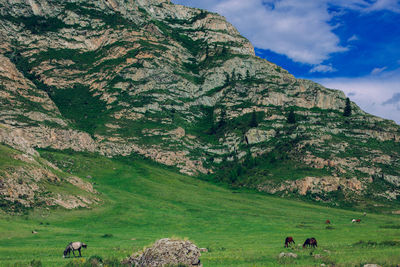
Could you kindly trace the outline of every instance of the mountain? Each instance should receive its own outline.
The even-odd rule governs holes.
[[[91,187],[90,178],[73,176],[68,170],[68,162],[58,162],[53,157],[41,157],[41,151],[61,150],[96,153],[109,157],[134,158],[136,154],[175,168],[182,173],[229,184],[236,187],[246,187],[269,193],[312,199],[337,205],[357,205],[361,207],[398,204],[400,192],[400,127],[392,121],[382,119],[365,113],[355,103],[347,102],[343,92],[326,88],[311,81],[297,79],[279,66],[255,56],[253,46],[221,15],[173,4],[168,0],[0,0],[0,147],[4,156],[0,164],[2,206],[61,205],[67,207],[87,206],[101,201]],[[74,204],[68,205],[56,199],[74,199]],[[70,194],[66,187],[79,187]]]

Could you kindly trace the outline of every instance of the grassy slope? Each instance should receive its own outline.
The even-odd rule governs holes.
[[[45,152],[43,156],[57,162],[62,162],[66,160],[75,162],[73,173],[84,177],[91,175],[98,191],[102,193],[104,205],[88,210],[83,209],[71,211],[58,210],[52,211],[41,210],[27,216],[15,217],[0,214],[0,266],[24,266],[33,259],[40,260],[44,266],[63,266],[72,259],[62,259],[62,251],[68,242],[78,240],[88,243],[88,249],[82,252],[86,258],[92,255],[99,255],[105,258],[123,258],[160,238],[176,236],[187,237],[201,247],[209,247],[210,253],[204,253],[201,259],[205,266],[272,266],[284,263],[291,265],[308,266],[318,266],[322,263],[334,263],[338,266],[351,266],[372,262],[390,266],[400,262],[400,217],[368,214],[358,226],[350,223],[351,218],[362,218],[360,213],[323,207],[247,192],[235,192],[200,181],[138,160],[130,163],[88,155],[73,155],[51,152]],[[313,253],[325,255],[323,259],[315,259],[309,255],[311,250],[295,249],[300,258],[293,260],[280,261],[277,256],[280,252],[288,250],[282,247],[285,236],[293,236],[298,245],[308,237],[315,236],[319,243],[319,248]],[[361,240],[378,242],[377,246],[352,245]],[[327,218],[332,221],[334,229],[329,231],[324,223]],[[398,241],[391,245],[379,244],[384,241]],[[32,229],[39,232],[35,235],[31,234]],[[108,239],[102,236],[106,234],[112,234]]]

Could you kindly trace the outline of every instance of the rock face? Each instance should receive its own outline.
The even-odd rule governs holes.
[[[182,265],[191,267],[198,266],[202,266],[199,258],[201,255],[199,248],[195,245],[189,241],[177,240],[173,240],[168,238],[157,240],[157,242],[150,248],[148,248],[142,253],[133,255],[127,259],[122,262],[125,264],[130,264],[131,266],[144,267],[174,266]]]
[[[330,192],[340,190],[350,190],[358,194],[362,192],[363,187],[372,181],[362,181],[355,178],[349,179],[342,178],[336,177],[307,177],[294,181],[286,181],[280,184],[278,188],[270,188],[266,184],[266,188],[260,188],[261,191],[267,191],[273,193],[289,190],[290,191],[297,191],[301,195],[305,195],[308,193],[314,193]]]
[[[211,175],[237,186],[246,186],[277,193],[290,192],[311,193],[320,197],[343,188],[357,194],[395,201],[398,192],[400,172],[400,127],[393,122],[368,115],[352,102],[352,116],[343,117],[346,97],[342,91],[328,89],[309,80],[297,79],[279,66],[255,56],[253,46],[223,17],[217,14],[173,4],[167,0],[0,0],[0,142],[31,156],[39,156],[36,148],[67,149],[97,153],[110,157],[139,154],[169,166],[175,166],[183,173],[190,175]],[[296,122],[292,124],[286,121],[290,110],[295,112]],[[291,172],[273,173],[272,168],[287,169]],[[231,171],[244,165],[240,171]]]
[[[38,156],[25,154],[7,147],[0,145],[0,160],[2,163],[0,170],[0,196],[2,203],[2,209],[14,213],[19,213],[23,212],[27,209],[39,206],[43,207],[60,206],[67,209],[72,209],[82,207],[86,208],[100,202],[96,191],[90,183],[84,181],[80,178],[63,172],[58,168],[49,162],[42,159]],[[73,193],[61,190],[57,194],[48,190],[55,187],[63,188],[71,185],[76,187]],[[3,158],[7,158],[6,163]]]

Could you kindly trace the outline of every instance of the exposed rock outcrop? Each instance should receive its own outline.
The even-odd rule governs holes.
[[[308,193],[317,193],[330,192],[340,190],[350,190],[357,194],[361,194],[363,189],[367,183],[371,183],[373,180],[361,180],[354,178],[348,179],[337,177],[305,177],[305,178],[293,181],[285,181],[277,186],[272,186],[267,184],[258,188],[261,191],[266,191],[272,193],[288,191],[292,192],[296,192],[301,195],[305,195]]]
[[[37,156],[33,156],[28,154],[22,154],[19,152],[0,145],[1,152],[3,157],[9,157],[10,159],[5,168],[0,168],[0,197],[3,202],[10,203],[7,205],[2,205],[2,208],[12,212],[20,212],[19,205],[29,209],[38,206],[46,207],[53,206],[61,206],[68,209],[80,207],[87,207],[100,202],[100,199],[96,196],[97,192],[90,183],[84,181],[78,177],[74,176],[68,176],[55,166]],[[49,187],[57,187],[62,188],[69,184],[76,187],[75,193],[61,190],[57,194],[48,190]]]

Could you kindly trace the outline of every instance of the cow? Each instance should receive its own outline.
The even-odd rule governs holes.
[[[324,222],[327,224],[331,224],[330,220],[328,219]]]
[[[313,237],[311,238],[307,238],[304,243],[303,246],[303,248],[310,247],[314,248],[317,247],[317,240]]]
[[[70,257],[71,250],[74,256],[75,257],[76,257],[74,252],[77,250],[79,253],[79,257],[81,257],[81,248],[87,248],[87,245],[85,243],[79,242],[73,242],[69,243],[64,251],[63,259],[67,257],[67,254],[69,258]]]
[[[295,244],[295,242],[293,238],[294,237],[286,237],[285,242],[284,248],[285,246],[286,248],[290,246],[288,245],[292,243]]]
[[[352,223],[360,223],[361,221],[361,219],[352,219]]]

